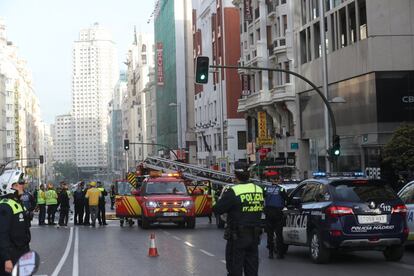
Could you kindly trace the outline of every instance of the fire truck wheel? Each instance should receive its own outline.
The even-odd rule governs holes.
[[[150,224],[148,220],[145,216],[142,216],[141,219],[142,228],[144,229],[148,229],[150,226]]]
[[[196,219],[195,217],[193,218],[189,218],[186,223],[187,228],[190,229],[194,229],[196,224]]]
[[[142,225],[142,221],[139,219],[137,219],[137,224],[140,228]]]

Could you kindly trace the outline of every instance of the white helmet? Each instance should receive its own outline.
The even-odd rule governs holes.
[[[21,182],[23,179],[24,174],[22,171],[13,169],[14,170],[7,170],[3,172],[4,173],[0,175],[0,196],[4,196],[15,193],[15,189],[12,189],[12,184]]]

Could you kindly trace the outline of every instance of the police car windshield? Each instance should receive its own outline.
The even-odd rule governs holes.
[[[153,194],[176,194],[187,195],[187,190],[183,182],[148,182],[147,184],[145,193],[148,195]]]
[[[334,187],[333,192],[333,196],[336,201],[347,202],[369,202],[367,201],[382,202],[392,200],[394,200],[398,198],[396,194],[389,185],[384,182],[379,181],[357,180],[346,180],[344,181],[336,181],[330,184]]]

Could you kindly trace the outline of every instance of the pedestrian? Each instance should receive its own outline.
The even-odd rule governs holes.
[[[36,205],[34,196],[28,191],[26,186],[24,183],[23,188],[23,193],[24,194],[20,195],[20,201],[22,202],[26,209],[29,215],[30,220],[30,224],[34,216],[34,212]]]
[[[59,226],[64,227],[66,227],[68,222],[70,205],[69,200],[68,187],[66,183],[62,182],[61,183],[61,190],[58,196],[58,204],[60,208],[60,212],[58,228]]]
[[[105,195],[106,197],[108,193],[107,192],[100,181],[97,182],[98,188],[98,189],[101,193],[101,197],[99,199],[98,219],[99,225],[107,225],[106,220],[106,204]]]
[[[14,265],[21,256],[31,250],[30,249],[29,244],[31,239],[30,228],[30,220],[28,212],[20,200],[20,196],[23,194],[24,188],[23,173],[18,170],[11,170],[3,173],[0,177],[0,252],[0,275],[11,275],[12,270]]]
[[[76,190],[73,195],[74,204],[75,212],[74,219],[74,223],[75,225],[79,225],[83,224],[83,219],[85,204],[85,195],[83,190],[84,186],[84,182],[79,182]]]
[[[91,223],[92,227],[96,227],[96,220],[98,213],[99,204],[99,200],[102,195],[101,196],[101,191],[97,188],[96,187],[97,182],[91,182],[90,184],[91,188],[87,190],[85,197],[88,201],[89,209],[91,217]]]
[[[55,215],[57,208],[58,199],[58,195],[56,192],[52,183],[49,183],[48,185],[48,189],[45,194],[47,210],[48,221],[48,225],[56,225],[55,220]]]
[[[114,210],[115,199],[116,193],[115,186],[113,183],[111,186],[110,193],[111,209],[112,210]]]
[[[227,241],[226,246],[226,266],[229,276],[242,276],[244,271],[244,276],[258,276],[258,246],[260,242],[260,236],[262,232],[261,223],[261,215],[263,211],[264,203],[263,191],[261,187],[252,183],[248,183],[249,177],[248,164],[238,161],[235,165],[236,184],[228,189],[217,202],[213,209],[216,215],[227,213],[227,224],[224,237]]]
[[[37,192],[36,200],[37,202],[37,207],[39,211],[39,215],[38,220],[39,218],[39,223],[38,223],[41,227],[41,225],[45,225],[46,204],[45,189],[45,185],[43,184],[41,184],[39,188],[40,188]]]
[[[84,206],[85,214],[83,222],[85,226],[89,226],[90,224],[90,215],[89,202],[85,197],[85,202]],[[87,185],[84,190],[84,196],[86,196],[87,191],[91,188],[90,185]]]
[[[272,181],[272,186],[266,187],[264,192],[265,198],[265,206],[264,211],[266,219],[267,246],[269,253],[269,257],[271,260],[274,256],[275,245],[274,243],[276,235],[276,246],[277,258],[280,259],[284,257],[283,232],[284,219],[283,212],[283,208],[285,207],[287,198],[287,194],[284,188],[279,185],[279,180],[276,179]]]

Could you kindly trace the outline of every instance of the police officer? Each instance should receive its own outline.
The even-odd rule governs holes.
[[[48,189],[45,194],[47,210],[48,220],[48,225],[56,225],[55,220],[55,214],[57,209],[58,199],[58,195],[54,189],[54,185],[51,183],[48,184]]]
[[[45,225],[46,204],[45,189],[45,187],[43,183],[42,185],[41,183],[40,188],[37,192],[37,204],[39,211],[39,225]]]
[[[0,177],[0,251],[0,275],[10,275],[14,264],[16,263],[20,256],[30,251],[29,244],[31,239],[30,230],[30,218],[26,209],[18,197],[22,195],[24,190],[23,173],[18,170],[11,170],[3,173]]]
[[[83,218],[85,206],[85,195],[83,190],[84,186],[84,182],[79,182],[76,190],[73,195],[75,213],[74,218],[74,225],[82,225],[83,223]]]
[[[218,216],[227,212],[227,226],[224,237],[227,241],[226,248],[226,266],[229,276],[239,276],[243,275],[243,270],[245,276],[258,276],[258,246],[260,242],[261,226],[261,216],[264,205],[264,197],[262,188],[252,183],[248,183],[249,177],[249,173],[247,164],[243,162],[235,162],[235,175],[237,184],[229,188],[218,201],[214,207],[214,211]]]
[[[100,181],[97,181],[98,189],[101,193],[101,197],[99,198],[99,202],[98,219],[99,225],[107,225],[106,220],[106,203],[105,196],[107,196],[107,192]]]
[[[273,185],[265,188],[265,209],[266,221],[267,243],[267,247],[269,250],[269,259],[274,257],[273,253],[275,248],[274,241],[274,237],[276,233],[276,242],[277,258],[280,259],[284,257],[283,234],[282,236],[284,223],[283,210],[286,202],[287,196],[285,189],[279,185],[279,180],[274,180],[272,183]]]

